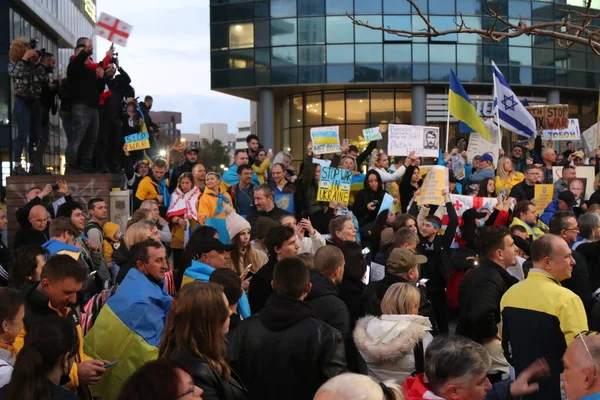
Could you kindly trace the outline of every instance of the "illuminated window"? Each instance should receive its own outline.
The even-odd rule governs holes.
[[[254,28],[253,23],[241,23],[237,24],[231,24],[229,27],[229,49],[236,49],[249,48],[254,47]]]

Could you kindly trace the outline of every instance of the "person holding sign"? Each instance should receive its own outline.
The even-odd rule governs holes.
[[[389,157],[382,149],[374,154],[371,169],[377,172],[381,178],[383,183],[388,183],[400,180],[406,171],[406,166],[400,166],[397,170],[392,173],[388,172],[389,164]]]
[[[382,180],[377,171],[372,170],[367,173],[364,183],[364,188],[357,193],[355,199],[353,211],[359,223],[361,238],[361,243],[370,238],[372,229],[380,208],[385,193]]]
[[[549,226],[552,216],[556,213],[560,211],[567,211],[574,212],[573,208],[577,206],[577,202],[575,196],[571,191],[566,190],[561,192],[560,192],[557,199],[551,201],[539,217],[542,222]]]
[[[406,171],[400,183],[400,193],[401,209],[402,213],[406,213],[408,209],[408,206],[415,193],[419,188],[419,183],[421,180],[420,169],[415,165],[417,158],[414,152],[411,152],[405,161]]]

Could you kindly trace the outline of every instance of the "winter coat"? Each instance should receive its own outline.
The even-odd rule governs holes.
[[[416,371],[415,351],[425,351],[433,338],[429,332],[431,324],[428,318],[417,315],[382,315],[381,317],[367,316],[358,320],[354,331],[354,340],[361,355],[367,364],[369,376],[378,381],[391,381],[401,386],[405,379],[412,375]],[[422,342],[422,348],[414,349]]]
[[[545,209],[543,213],[539,216],[539,219],[545,224],[549,226],[551,217],[557,212],[559,211],[558,199],[554,200],[552,200]]]
[[[213,218],[225,218],[225,216],[222,212],[222,208],[226,205],[231,205],[232,203],[230,195],[227,192],[220,189],[218,193],[206,187],[198,203],[198,218],[201,219],[202,217]],[[223,199],[221,204],[221,208],[219,211],[219,199],[218,195],[222,195],[225,199]]]
[[[500,194],[503,190],[508,195],[512,189],[515,185],[521,183],[524,179],[524,174],[515,171],[509,175],[508,181],[504,180],[501,176],[496,176],[495,179],[496,194]]]
[[[252,314],[255,314],[261,311],[264,307],[268,299],[273,292],[271,282],[273,279],[274,267],[278,260],[274,259],[268,261],[254,276],[250,281],[248,292],[248,298]]]

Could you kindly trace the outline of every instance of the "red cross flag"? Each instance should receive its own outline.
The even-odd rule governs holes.
[[[450,194],[450,196],[458,217],[459,219],[459,228],[456,233],[457,237],[460,235],[460,226],[462,226],[462,215],[467,209],[474,208],[481,212],[493,212],[497,204],[497,198],[488,198],[468,196]],[[441,231],[445,231],[449,220],[447,213],[442,217],[442,227]]]
[[[132,29],[132,26],[116,18],[105,13],[102,13],[100,17],[97,21],[95,32],[98,36],[102,37],[113,43],[118,44],[125,47]]]

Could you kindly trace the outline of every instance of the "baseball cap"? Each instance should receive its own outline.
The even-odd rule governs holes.
[[[195,258],[198,259],[204,254],[208,253],[214,250],[218,252],[223,252],[232,250],[233,245],[226,245],[217,239],[213,237],[209,237],[204,239],[197,245],[195,253]]]
[[[193,152],[198,153],[198,149],[192,146],[189,146],[185,148],[184,153],[185,154],[190,153],[188,152]]]
[[[427,262],[427,257],[420,255],[415,254],[412,250],[407,249],[403,248],[397,248],[392,251],[389,256],[386,266],[386,270],[391,274],[396,275],[405,273],[412,269],[419,264],[423,264]]]
[[[486,161],[493,164],[493,159],[492,155],[486,153],[482,155],[479,160],[482,161]]]
[[[565,191],[560,192],[558,196],[558,199],[564,201],[569,207],[573,207],[577,205],[577,202],[574,195],[571,191],[567,190],[563,190]]]

